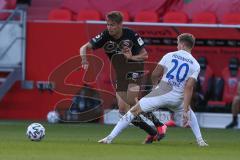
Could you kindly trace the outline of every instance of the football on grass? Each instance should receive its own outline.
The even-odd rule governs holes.
[[[26,134],[29,139],[33,141],[40,141],[44,138],[45,134],[45,128],[39,123],[33,123],[28,126]]]

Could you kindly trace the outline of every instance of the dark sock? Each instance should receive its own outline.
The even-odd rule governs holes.
[[[150,135],[154,136],[154,135],[158,134],[156,133],[158,132],[149,125],[145,122],[144,122],[140,116],[137,116],[137,118],[136,116],[132,122],[132,124],[142,129]]]
[[[238,119],[238,116],[233,116],[233,122],[236,123],[237,123]]]
[[[147,112],[149,113],[144,113],[143,115],[150,120],[151,120],[156,127],[163,126],[164,124],[157,119],[155,115],[151,112]]]

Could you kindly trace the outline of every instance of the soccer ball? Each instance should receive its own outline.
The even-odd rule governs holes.
[[[26,134],[29,139],[33,141],[39,141],[43,139],[45,135],[45,128],[39,123],[33,123],[28,126]]]
[[[54,111],[50,111],[47,115],[47,119],[49,123],[55,123],[59,122],[59,116],[58,112]]]

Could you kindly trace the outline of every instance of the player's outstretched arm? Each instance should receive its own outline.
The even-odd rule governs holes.
[[[183,103],[184,107],[184,112],[183,117],[184,115],[183,119],[184,117],[184,126],[186,126],[189,119],[187,112],[189,111],[190,107],[190,103],[192,98],[193,90],[196,80],[193,78],[189,78],[186,83],[184,90],[184,99]]]
[[[87,69],[88,67],[88,63],[86,55],[87,53],[87,49],[92,49],[92,44],[88,42],[87,43],[83,45],[80,49],[80,55],[82,59],[82,68]]]
[[[152,82],[153,86],[156,86],[161,79],[163,75],[164,71],[164,67],[161,65],[159,63],[153,71],[151,77]]]

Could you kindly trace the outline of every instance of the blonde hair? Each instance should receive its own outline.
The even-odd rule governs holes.
[[[188,33],[183,33],[178,36],[178,40],[180,43],[184,43],[187,48],[192,49],[194,47],[195,43],[195,38],[192,34]]]

